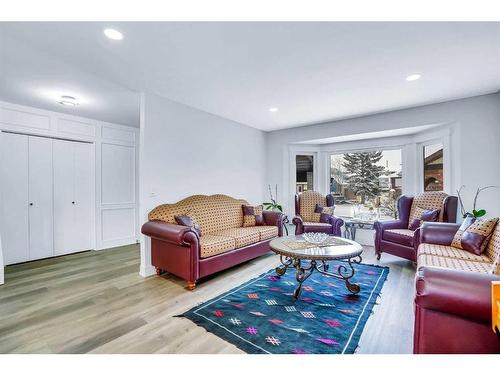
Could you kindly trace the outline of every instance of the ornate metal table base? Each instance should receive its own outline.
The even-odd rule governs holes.
[[[301,291],[303,282],[308,279],[315,270],[321,274],[337,278],[344,281],[349,292],[356,294],[360,292],[360,286],[349,281],[354,276],[355,272],[353,265],[361,263],[362,259],[360,255],[347,259],[348,266],[341,264],[338,266],[335,273],[329,271],[330,265],[324,260],[310,260],[309,266],[305,268],[301,266],[301,259],[281,255],[280,258],[281,265],[275,269],[277,275],[281,276],[285,274],[288,268],[294,268],[296,273],[296,278],[298,285],[293,294],[295,299],[299,298]]]

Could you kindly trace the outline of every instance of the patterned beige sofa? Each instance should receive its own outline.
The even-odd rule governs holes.
[[[202,195],[194,195],[172,204],[163,204],[153,209],[148,216],[149,221],[142,226],[142,233],[151,238],[152,263],[156,268],[158,274],[166,271],[186,280],[189,289],[193,289],[197,280],[203,277],[266,253],[270,250],[269,243],[272,238],[282,235],[283,214],[278,212],[263,211],[264,225],[249,227],[243,227],[243,205],[248,205],[247,201],[219,194],[210,196]],[[175,215],[186,215],[194,219],[200,227],[201,233],[197,233],[193,228],[176,224]]]
[[[417,263],[417,268],[428,266],[449,268],[461,271],[467,271],[484,273],[489,274],[500,274],[500,234],[500,225],[497,224],[492,234],[486,251],[480,255],[475,255],[470,252],[456,248],[451,246],[451,242],[455,233],[458,230],[459,224],[444,224],[425,223],[421,230],[420,244],[418,248]]]

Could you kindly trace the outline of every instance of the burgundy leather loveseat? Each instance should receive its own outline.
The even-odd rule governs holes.
[[[460,225],[445,223],[424,223],[421,228],[421,243],[418,250],[415,305],[414,354],[488,353],[500,353],[500,340],[491,328],[492,315],[491,296],[491,281],[500,280],[500,224],[495,227],[486,252],[479,256],[450,246],[454,236]]]
[[[284,214],[277,212],[263,211],[263,225],[248,227],[243,227],[243,216],[242,205],[248,205],[247,201],[235,199],[224,195],[194,195],[173,204],[165,204],[157,207],[148,214],[149,221],[142,226],[142,233],[151,238],[151,249],[152,263],[158,274],[166,271],[187,281],[187,288],[191,290],[195,288],[197,280],[209,275],[262,255],[270,251],[269,243],[273,237],[282,236]],[[201,235],[191,227],[176,224],[175,215],[187,215],[191,217],[199,224]]]
[[[327,215],[329,220],[322,222],[313,221],[313,214],[315,213],[316,205],[324,207],[335,207],[334,198],[331,194],[325,196],[318,192],[312,191],[306,191],[295,195],[295,216],[292,221],[296,227],[295,234],[298,235],[307,232],[322,232],[337,236],[341,236],[341,228],[344,223],[342,219],[334,216],[335,215]]]
[[[399,220],[381,221],[377,221],[374,226],[375,232],[375,251],[377,255],[377,259],[380,259],[382,253],[386,252],[415,262],[418,259],[416,255],[420,240],[420,228],[414,230],[410,229],[410,224],[414,219],[418,219],[418,213],[422,210],[439,210],[438,222],[450,222],[454,223],[456,220],[457,204],[458,200],[456,196],[449,196],[445,193],[441,192],[426,192],[422,194],[414,196],[401,196],[397,203]]]

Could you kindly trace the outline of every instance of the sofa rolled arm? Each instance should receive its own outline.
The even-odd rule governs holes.
[[[143,234],[152,238],[168,242],[177,245],[186,245],[186,246],[198,241],[198,234],[190,227],[173,224],[160,221],[148,221],[142,226],[141,231]]]
[[[454,236],[460,227],[460,224],[453,223],[431,222],[424,222],[420,228],[420,243],[427,243],[447,246],[451,244]]]
[[[278,228],[278,236],[282,237],[283,233],[283,227],[286,216],[284,213],[276,211],[263,211],[263,218],[266,225],[275,226],[279,227]]]
[[[415,303],[418,307],[459,316],[476,322],[491,323],[491,281],[500,280],[500,276],[473,272],[467,272],[450,269],[435,267],[422,267],[417,271],[416,284],[416,292]]]

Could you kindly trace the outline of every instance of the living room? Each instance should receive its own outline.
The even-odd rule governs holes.
[[[184,10],[172,18],[117,16],[73,16],[60,10],[59,19],[13,16],[0,22],[0,205],[0,353],[15,366],[23,361],[7,354],[49,354],[55,366],[60,354],[108,354],[113,367],[113,354],[210,354],[219,359],[225,354],[306,354],[303,364],[345,358],[345,371],[358,360],[369,371],[371,360],[361,354],[379,354],[381,359],[400,353],[417,366],[475,365],[473,358],[459,354],[498,354],[480,357],[497,364],[500,352],[500,205],[500,125],[500,23],[489,18],[439,17],[439,21],[394,14],[392,22],[365,16],[336,19],[271,16],[265,20],[228,13],[223,23],[218,10],[208,19]],[[183,356],[160,356],[158,366],[167,358],[183,369]],[[447,361],[421,354],[446,354]],[[262,366],[261,356],[244,356]],[[352,356],[321,356],[317,354],[356,354]]]

